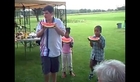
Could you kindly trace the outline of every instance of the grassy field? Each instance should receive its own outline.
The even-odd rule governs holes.
[[[114,13],[115,12],[111,13],[96,14],[78,15],[70,15],[68,16],[68,20],[84,20],[84,22],[74,23],[68,23],[68,26],[71,27],[71,36],[74,38],[75,42],[74,46],[73,63],[74,71],[76,75],[76,77],[72,77],[68,76],[67,78],[63,79],[61,77],[61,68],[60,71],[58,74],[58,81],[56,82],[95,82],[95,77],[93,80],[89,81],[88,78],[89,70],[90,72],[89,66],[89,62],[91,47],[90,49],[89,43],[87,39],[88,36],[93,35],[93,28],[97,25],[101,25],[103,29],[102,34],[105,38],[106,39],[105,56],[106,59],[117,59],[124,62],[125,64],[125,30],[124,28],[120,29],[118,29],[116,24],[119,23],[124,23],[125,17],[125,12],[118,12]],[[20,45],[18,49],[17,47],[15,50],[15,82],[43,82],[43,78],[41,66],[39,51],[39,47],[38,46],[33,48],[31,52],[28,50],[27,54],[27,58],[25,60],[24,49],[22,45]],[[32,29],[36,27],[37,23],[35,18],[33,18],[31,19]]]

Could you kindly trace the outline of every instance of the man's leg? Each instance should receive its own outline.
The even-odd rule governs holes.
[[[51,58],[51,72],[52,82],[57,82],[57,73],[59,70],[59,57],[53,57],[55,58]]]
[[[45,82],[49,82],[50,73],[45,75],[44,74]]]
[[[51,58],[44,56],[41,57],[42,63],[42,69],[44,76],[44,78],[45,82],[49,82],[49,77],[50,73],[49,75],[50,71],[50,62],[51,64],[50,59]]]
[[[53,82],[57,82],[57,73],[51,73],[52,81]]]

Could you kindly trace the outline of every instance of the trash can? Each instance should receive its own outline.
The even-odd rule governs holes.
[[[122,28],[122,23],[117,23],[117,28]]]

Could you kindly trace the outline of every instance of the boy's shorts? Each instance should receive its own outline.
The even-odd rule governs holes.
[[[91,58],[90,58],[92,62],[92,66],[94,66],[101,62],[102,61],[97,61],[94,55],[93,57],[91,54]]]
[[[45,75],[51,72],[51,73],[55,73],[59,71],[59,56],[57,57],[53,57],[41,56],[42,66],[42,70],[44,74]]]

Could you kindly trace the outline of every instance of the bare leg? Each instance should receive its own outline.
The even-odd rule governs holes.
[[[90,67],[92,73],[93,71],[93,60],[90,60]]]
[[[72,58],[72,53],[69,53],[67,56],[67,63],[69,70],[69,71],[73,71]]]
[[[51,73],[52,81],[53,82],[57,82],[57,73]]]
[[[75,76],[74,72],[73,74],[73,70],[72,59],[72,53],[71,53],[67,55],[67,60],[69,61],[67,61],[70,73],[70,75]]]
[[[65,54],[63,54],[61,55],[62,59],[61,57],[62,61],[62,72],[66,72],[66,64],[67,60],[66,62],[67,55]]]
[[[90,63],[90,70],[89,79],[90,81],[93,76],[93,60],[91,58]]]
[[[66,76],[66,64],[67,60],[66,62],[67,55],[65,54],[63,54],[61,55],[62,59],[61,57],[62,61],[62,78],[65,78]]]
[[[94,74],[93,73],[94,69],[93,68],[97,63],[97,61],[95,60],[95,56],[93,60],[91,58],[90,63],[90,67],[91,71],[89,77],[90,80],[92,78]]]
[[[50,73],[46,75],[44,75],[45,81],[45,82],[49,82],[49,79]]]

